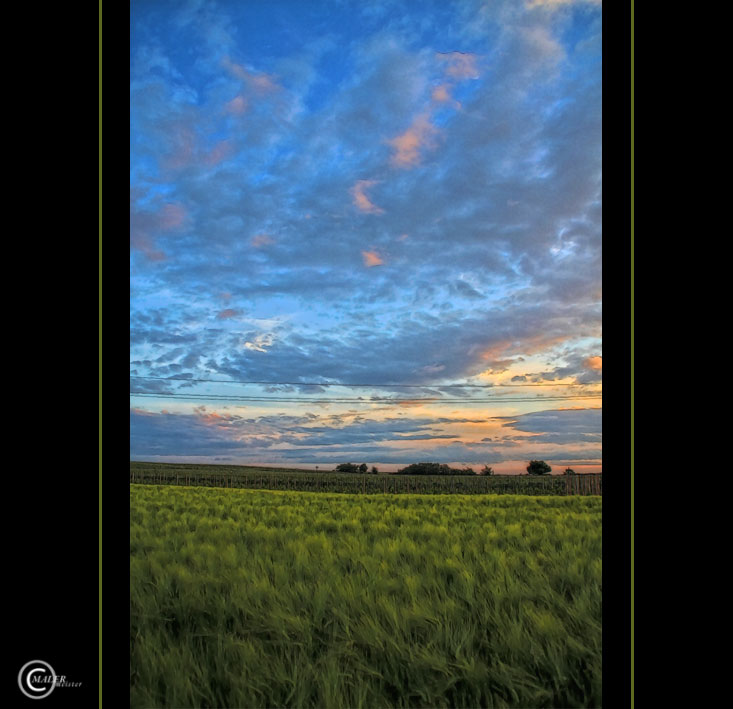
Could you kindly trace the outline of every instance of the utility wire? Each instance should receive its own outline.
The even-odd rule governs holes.
[[[479,403],[502,402],[535,402],[596,399],[602,398],[601,394],[591,395],[516,397],[448,398],[433,397],[425,398],[335,398],[279,397],[271,396],[267,397],[251,396],[219,395],[142,392],[130,392],[130,397],[163,398],[185,400],[224,401],[239,402],[320,403],[378,404],[430,402],[447,403]]]
[[[437,389],[450,388],[474,388],[487,389],[501,387],[581,387],[590,386],[586,384],[570,383],[565,384],[559,383],[526,383],[504,384],[389,384],[385,383],[359,384],[349,384],[330,382],[284,382],[210,379],[199,378],[169,377],[130,375],[130,379],[138,379],[162,381],[174,381],[200,383],[236,384],[251,385],[267,385],[278,386],[282,385],[295,386],[312,386],[358,388],[433,388]]]

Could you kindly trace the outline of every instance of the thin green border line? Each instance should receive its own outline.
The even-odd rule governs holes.
[[[98,389],[98,404],[99,408],[98,421],[99,442],[98,447],[98,619],[98,704],[101,709],[102,705],[102,0],[99,0],[98,29],[99,34],[98,53],[98,164],[98,266],[99,270],[98,283],[99,294],[98,307],[98,354],[99,358],[98,373],[99,380]]]

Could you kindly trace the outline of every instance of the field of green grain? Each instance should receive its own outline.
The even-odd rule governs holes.
[[[363,495],[165,486],[131,485],[131,707],[318,707],[340,709],[357,707],[601,707],[601,497],[466,495]]]
[[[360,494],[393,493],[444,494],[448,493],[469,494],[508,494],[537,495],[602,494],[602,475],[507,475],[480,476],[476,475],[416,475],[339,473],[331,471],[310,471],[299,469],[253,467],[254,466],[159,463],[130,461],[130,482],[140,484],[218,487]]]

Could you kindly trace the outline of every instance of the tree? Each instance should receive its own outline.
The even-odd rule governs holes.
[[[435,462],[424,462],[411,464],[405,468],[397,471],[397,474],[410,475],[475,475],[474,471],[470,468],[459,469],[451,468],[446,464],[442,464]]]
[[[544,461],[538,460],[534,460],[529,463],[526,469],[529,475],[541,475],[550,474],[552,468]]]
[[[484,465],[484,467],[480,470],[478,474],[481,475],[493,475],[495,474],[493,468],[489,467],[488,465]]]
[[[352,463],[344,463],[338,465],[335,470],[338,472],[351,473],[355,473],[359,472],[360,468],[356,465]]]
[[[376,466],[372,466],[371,473],[374,474],[378,474],[379,471],[378,470]]]
[[[366,473],[368,469],[368,466],[364,463],[362,463],[359,467],[358,469],[360,473]]]
[[[565,475],[572,475],[576,474],[575,471],[568,467],[568,468],[565,469],[563,473]]]

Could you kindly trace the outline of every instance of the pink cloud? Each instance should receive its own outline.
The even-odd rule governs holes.
[[[478,55],[456,51],[454,52],[437,54],[438,59],[447,64],[446,73],[450,76],[457,79],[478,79],[479,73],[477,66]]]
[[[445,84],[443,84],[438,86],[433,90],[432,95],[432,99],[437,102],[447,102],[451,100],[451,97],[449,92],[450,86]]]
[[[225,57],[222,63],[227,70],[234,76],[244,82],[247,87],[257,93],[262,93],[271,92],[280,88],[272,76],[265,73],[253,72]]]
[[[182,205],[174,203],[166,203],[160,213],[160,227],[164,230],[172,230],[180,228],[184,225],[187,215],[186,209]]]
[[[375,214],[380,214],[384,213],[384,210],[372,203],[365,193],[365,190],[378,183],[373,180],[359,180],[351,189],[350,191],[353,197],[353,204],[359,208],[363,212]]]
[[[131,248],[138,251],[144,255],[148,261],[155,262],[165,260],[166,256],[164,252],[155,248],[152,239],[145,233],[138,229],[131,230],[130,243]]]
[[[445,84],[442,84],[438,86],[433,90],[431,95],[432,101],[436,104],[447,104],[458,111],[461,107],[461,103],[452,98],[450,91],[453,87],[453,85],[449,83]]]
[[[262,246],[274,244],[275,240],[270,236],[266,234],[257,234],[252,238],[250,243],[254,246],[258,248]]]
[[[421,157],[420,150],[432,146],[432,136],[437,133],[437,129],[430,123],[428,114],[421,114],[415,118],[410,126],[404,133],[389,141],[396,151],[393,155],[391,161],[393,165],[400,167],[413,167],[419,164]]]
[[[248,105],[246,100],[243,96],[239,95],[233,99],[226,104],[226,111],[232,114],[240,115],[246,112]]]
[[[166,256],[164,252],[156,247],[154,236],[162,232],[184,229],[188,214],[184,206],[177,203],[166,203],[156,211],[148,209],[137,209],[131,198],[130,209],[130,247],[144,255],[147,260],[153,262],[165,260]]]
[[[585,366],[593,370],[602,370],[602,356],[592,356],[585,360]]]
[[[371,267],[375,266],[382,265],[384,262],[377,252],[373,251],[362,251],[362,255],[365,267]]]
[[[225,309],[221,311],[216,315],[217,319],[229,319],[234,317],[239,314],[239,310],[228,308],[230,309]]]
[[[223,140],[218,142],[205,158],[205,162],[210,166],[214,166],[220,163],[232,153],[233,147],[231,141],[227,140]]]

